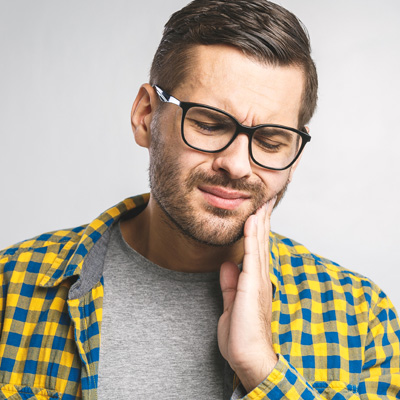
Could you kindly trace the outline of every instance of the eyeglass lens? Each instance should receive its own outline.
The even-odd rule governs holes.
[[[236,132],[237,126],[235,121],[229,116],[215,110],[195,106],[188,109],[183,124],[183,134],[188,144],[200,150],[209,151],[219,151],[229,143]],[[301,141],[300,135],[295,132],[288,129],[277,127],[262,126],[255,130],[252,137],[251,150],[253,158],[260,164],[266,167],[277,169],[285,168],[293,161],[299,152]]]

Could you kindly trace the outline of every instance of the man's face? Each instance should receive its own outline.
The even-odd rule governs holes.
[[[252,163],[248,151],[248,137],[241,133],[226,150],[213,154],[197,151],[184,144],[180,134],[181,110],[177,105],[167,104],[157,111],[151,125],[150,164],[150,180],[151,192],[160,207],[181,233],[199,242],[215,246],[225,246],[233,244],[242,237],[244,224],[248,217],[275,195],[282,196],[290,180],[296,165],[284,171],[270,171]],[[231,114],[244,125],[252,126],[264,123],[274,123],[297,128],[304,79],[302,71],[295,67],[274,67],[260,64],[246,57],[236,49],[225,46],[197,46],[192,69],[183,83],[172,91],[172,95],[180,100],[206,104],[222,109]]]

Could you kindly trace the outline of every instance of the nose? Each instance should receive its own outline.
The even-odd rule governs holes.
[[[250,177],[252,172],[250,155],[249,152],[249,137],[245,134],[239,134],[227,149],[219,153],[215,153],[212,167],[214,171],[222,171],[227,174],[228,174],[231,179],[238,179]]]

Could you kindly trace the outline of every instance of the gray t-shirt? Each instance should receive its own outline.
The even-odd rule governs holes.
[[[146,259],[134,250],[124,240],[117,224],[112,230],[104,267],[104,284],[105,288],[99,371],[99,400],[113,399],[158,399],[169,400],[202,398],[209,400],[221,400],[223,396],[223,374],[224,362],[218,348],[217,339],[217,324],[222,311],[222,297],[219,285],[218,273],[190,273],[178,272],[162,268]]]

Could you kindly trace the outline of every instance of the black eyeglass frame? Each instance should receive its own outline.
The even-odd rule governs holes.
[[[181,133],[182,139],[187,146],[196,150],[207,153],[216,153],[221,152],[228,148],[231,145],[238,135],[242,133],[247,135],[249,139],[249,153],[252,161],[259,166],[266,169],[279,171],[284,170],[292,166],[299,157],[307,143],[311,140],[311,136],[304,130],[304,131],[289,127],[277,124],[262,124],[250,127],[243,125],[233,116],[223,110],[207,105],[199,103],[181,101],[166,92],[155,84],[153,87],[162,102],[174,104],[182,108]],[[218,150],[205,150],[194,146],[187,142],[184,133],[184,121],[188,110],[193,107],[200,107],[212,110],[223,114],[232,119],[236,125],[236,129],[230,141],[222,148]],[[258,162],[254,157],[252,151],[252,139],[255,131],[263,127],[269,127],[282,128],[296,133],[300,136],[302,141],[298,151],[294,159],[286,166],[282,168],[278,168],[268,167]]]

